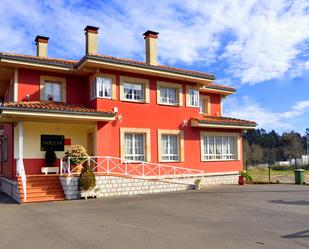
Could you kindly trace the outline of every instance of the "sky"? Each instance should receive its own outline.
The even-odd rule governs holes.
[[[36,48],[34,40],[37,34],[50,37],[48,51],[49,57],[72,59],[80,59],[85,53],[85,39],[83,30],[86,25],[99,26],[99,53],[107,55],[145,61],[145,48],[142,34],[148,30],[159,31],[158,50],[158,59],[161,64],[216,74],[216,83],[232,86],[238,89],[237,93],[224,100],[223,115],[242,119],[255,120],[258,124],[258,128],[263,128],[269,131],[273,129],[280,133],[293,130],[304,134],[307,127],[309,128],[309,1],[263,0],[225,0],[182,0],[146,1],[140,0],[80,1],[58,0],[49,1],[35,0],[0,0],[0,51],[35,55]]]

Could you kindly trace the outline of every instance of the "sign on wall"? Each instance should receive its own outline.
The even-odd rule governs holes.
[[[64,140],[65,140],[63,135],[41,135],[41,151],[53,150],[54,151],[64,151]]]

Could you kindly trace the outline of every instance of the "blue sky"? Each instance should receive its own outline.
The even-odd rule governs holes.
[[[294,130],[303,133],[309,124],[309,1],[259,0],[232,0],[211,0],[143,1],[139,0],[125,1],[72,1],[58,0],[50,1],[28,0],[1,0],[0,5],[0,51],[4,51],[35,55],[35,46],[34,39],[37,34],[50,37],[49,48],[49,56],[70,59],[78,59],[84,55],[84,34],[83,30],[86,25],[99,26],[99,53],[144,61],[144,42],[142,34],[149,29],[159,32],[158,51],[160,64],[168,65],[214,73],[219,83],[237,87],[238,93],[224,100],[224,115],[258,121],[259,127],[268,130],[274,129],[279,132]]]

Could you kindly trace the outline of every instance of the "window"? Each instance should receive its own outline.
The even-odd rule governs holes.
[[[142,84],[136,84],[128,83],[124,83],[124,96],[126,100],[144,101],[144,88]]]
[[[167,105],[182,106],[182,86],[181,84],[166,82],[157,81],[157,102],[158,104]]]
[[[219,136],[205,135],[203,136],[202,137],[202,160],[206,161],[209,160],[237,160],[237,137],[235,136]]]
[[[184,140],[183,131],[179,130],[163,130],[159,129],[158,132],[158,161],[161,162],[183,162],[184,160]]]
[[[132,133],[133,134],[126,133],[125,136],[125,159],[131,160],[134,161],[145,161],[145,141],[144,134]]]
[[[94,79],[92,79],[92,98],[106,98],[111,99],[112,97],[112,78],[101,77],[97,77]]]
[[[61,102],[61,83],[55,82],[45,82],[45,100],[47,100],[57,102]]]
[[[199,112],[202,114],[209,114],[210,112],[210,101],[209,96],[202,96],[204,95],[200,96],[199,101]]]
[[[199,107],[199,91],[194,89],[188,89],[189,101],[188,106],[195,107]]]
[[[66,102],[66,79],[64,78],[57,77],[45,76],[41,75],[40,78],[40,99],[46,101],[62,102]]]
[[[151,160],[151,152],[150,148],[151,144],[150,135],[150,129],[148,128],[120,128],[120,150],[121,158],[129,160],[138,162],[142,161],[146,161],[150,162]]]
[[[149,89],[149,80],[147,79],[137,78],[124,76],[120,76],[120,100],[144,103],[149,103],[150,96]]]
[[[162,155],[161,153],[162,160],[167,161],[179,161],[179,139],[177,135],[162,135],[161,141]]]
[[[160,87],[160,103],[175,105],[178,104],[177,101],[177,89],[173,88],[164,87]]]

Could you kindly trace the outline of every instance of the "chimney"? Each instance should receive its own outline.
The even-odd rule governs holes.
[[[156,32],[148,30],[142,35],[144,35],[146,50],[146,63],[152,65],[158,65],[157,52],[157,44],[158,32]]]
[[[35,40],[37,48],[37,56],[40,57],[47,57],[47,50],[49,37],[46,37],[37,35]]]
[[[95,54],[99,53],[98,52],[98,27],[90,26],[89,25],[83,30],[85,31],[86,41],[86,55]]]

